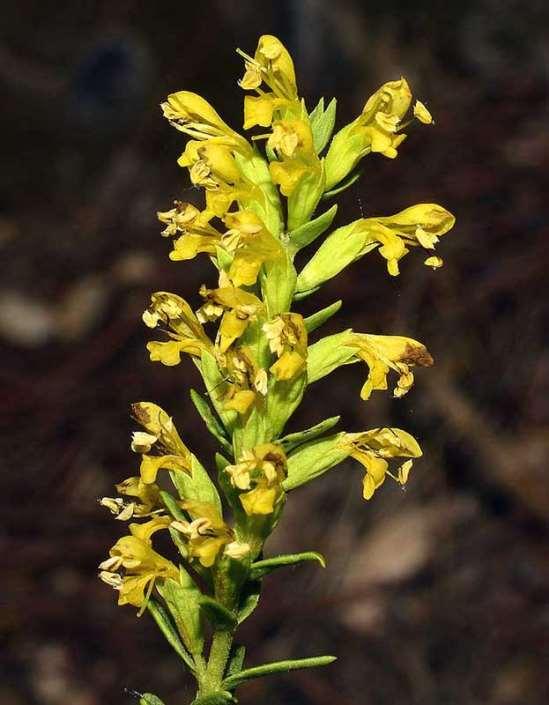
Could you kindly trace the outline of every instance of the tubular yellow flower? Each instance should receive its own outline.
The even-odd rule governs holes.
[[[115,486],[118,493],[128,497],[135,498],[138,502],[133,500],[129,502],[121,498],[113,498],[105,497],[100,500],[100,504],[110,510],[113,515],[119,520],[124,521],[134,517],[142,518],[150,515],[162,507],[160,499],[159,487],[154,483],[146,484],[141,477],[130,477]]]
[[[241,415],[245,415],[257,399],[257,394],[264,396],[267,392],[267,378],[266,371],[258,366],[250,348],[245,346],[231,348],[224,354],[219,356],[219,364],[228,382],[227,387],[222,395],[224,410],[233,410]]]
[[[182,534],[187,543],[188,555],[191,560],[197,559],[203,567],[209,568],[214,564],[225,546],[234,541],[234,532],[226,525],[215,505],[199,502],[187,501],[182,504],[183,509],[190,515],[192,521],[175,521],[170,525]]]
[[[421,457],[422,452],[416,440],[409,433],[397,428],[377,428],[363,433],[349,434],[344,434],[341,443],[343,447],[350,448],[350,455],[364,466],[366,472],[363,483],[363,498],[369,500],[377,489],[383,484],[387,473],[400,484],[405,484],[412,466],[412,461],[408,460],[399,467],[396,477],[390,473],[388,459],[397,457],[414,458]]]
[[[119,592],[118,605],[129,604],[144,609],[152,591],[156,580],[170,577],[174,579],[178,579],[178,570],[175,565],[156,552],[152,547],[151,537],[157,531],[168,527],[171,520],[166,517],[159,517],[143,524],[133,524],[129,526],[131,535],[120,538],[109,552],[109,558],[100,564],[100,578],[113,587]],[[124,569],[125,574],[122,578],[118,573],[119,569]]]
[[[239,498],[243,508],[248,516],[257,515],[268,515],[273,513],[277,504],[281,501],[284,495],[282,484],[287,474],[287,461],[284,452],[280,446],[270,443],[265,443],[257,446],[251,450],[244,451],[236,464],[227,466],[225,470],[233,487],[241,492]]]
[[[307,334],[302,316],[296,313],[281,314],[271,321],[264,324],[262,328],[267,338],[271,352],[277,355],[278,359],[270,368],[271,373],[279,380],[289,380],[302,372],[306,368],[307,356]]]
[[[221,242],[221,233],[209,223],[214,215],[211,211],[200,211],[192,204],[176,201],[174,208],[169,211],[157,213],[157,218],[167,226],[162,234],[166,236],[173,236],[181,232],[181,236],[174,240],[173,249],[169,256],[172,261],[188,260],[193,258],[199,253],[215,254],[216,248]]]
[[[368,377],[361,391],[361,398],[367,400],[370,396],[372,391],[387,389],[387,376],[390,369],[396,371],[399,376],[393,395],[397,397],[404,396],[413,385],[414,378],[410,368],[416,365],[425,367],[433,365],[433,359],[425,346],[416,340],[400,336],[388,336],[350,333],[343,345],[357,349],[357,357],[365,362],[369,369]]]
[[[223,314],[218,333],[218,344],[220,353],[225,353],[234,342],[243,335],[251,321],[255,319],[258,313],[263,307],[262,301],[252,294],[236,287],[223,287],[211,290],[203,286],[200,290],[201,295],[207,302],[197,311],[198,319],[203,321],[214,320]]]
[[[192,356],[200,357],[202,351],[211,349],[212,343],[205,333],[201,324],[186,301],[177,295],[166,292],[155,292],[151,298],[151,306],[143,313],[143,321],[149,328],[154,328],[163,323],[167,328],[166,333],[171,340],[167,342],[149,342],[147,346],[151,361],[158,361],[167,366],[179,365],[181,353],[186,353]]]
[[[164,116],[172,126],[192,137],[202,140],[209,139],[213,137],[221,139],[226,144],[245,153],[251,153],[251,148],[247,140],[229,127],[207,101],[197,94],[187,91],[181,91],[169,95],[161,105]]]

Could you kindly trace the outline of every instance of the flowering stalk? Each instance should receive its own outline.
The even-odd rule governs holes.
[[[217,283],[199,288],[201,305],[196,309],[175,293],[155,292],[142,320],[162,338],[146,344],[151,360],[170,366],[179,364],[183,354],[191,356],[204,381],[204,394],[191,389],[191,400],[218,444],[216,482],[181,438],[170,415],[150,401],[133,404],[133,416],[142,429],[133,434],[131,448],[140,458],[139,473],[115,486],[119,496],[100,500],[120,521],[130,521],[128,534],[117,541],[100,567],[100,577],[118,592],[118,602],[149,612],[198,683],[194,705],[213,705],[235,702],[235,689],[248,680],[277,672],[330,664],[334,656],[317,656],[245,668],[245,649],[234,641],[236,628],[256,610],[263,580],[272,571],[307,561],[326,562],[317,552],[267,557],[264,544],[279,521],[289,494],[352,457],[364,468],[363,497],[368,501],[388,477],[403,485],[407,482],[414,458],[422,456],[418,442],[403,429],[383,427],[356,432],[334,431],[338,415],[297,433],[284,434],[285,425],[300,403],[307,388],[342,365],[363,362],[368,370],[360,395],[364,400],[377,390],[387,390],[391,374],[395,398],[405,395],[413,385],[413,367],[433,364],[425,345],[411,338],[346,331],[310,342],[309,336],[340,309],[341,300],[305,318],[291,307],[368,252],[382,256],[392,277],[399,274],[399,261],[415,246],[427,251],[426,265],[438,268],[443,261],[432,253],[440,237],[452,228],[455,218],[439,204],[418,204],[392,215],[361,218],[331,231],[298,274],[294,266],[295,255],[330,230],[338,206],[321,207],[357,179],[363,158],[374,152],[393,159],[406,136],[403,130],[415,121],[431,125],[432,117],[421,101],[414,102],[405,78],[383,84],[368,100],[359,116],[332,136],[337,101],[321,102],[310,113],[298,93],[292,59],[277,37],[261,36],[254,57],[244,54],[244,129],[263,128],[249,140],[230,128],[204,98],[186,91],[171,94],[162,105],[163,114],[174,127],[190,138],[178,163],[189,171],[191,182],[205,191],[205,209],[179,201],[158,216],[171,243],[170,259],[181,262],[206,253],[216,269]],[[162,556],[152,545],[158,531],[169,532],[177,560]],[[161,704],[157,697],[147,693],[140,698],[143,705]],[[159,472],[171,481],[171,491],[160,489]]]

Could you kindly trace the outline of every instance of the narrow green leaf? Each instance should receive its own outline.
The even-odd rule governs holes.
[[[311,124],[321,117],[324,112],[325,108],[325,101],[324,97],[321,97],[318,102],[314,109],[309,113],[309,119]]]
[[[221,630],[233,629],[237,624],[237,617],[229,610],[216,600],[208,596],[203,595],[200,600],[200,606],[206,616],[214,628]]]
[[[321,153],[331,137],[335,125],[337,101],[334,97],[330,102],[325,110],[316,112],[319,107],[319,103],[309,117],[311,124],[311,128],[313,135],[313,140],[315,151],[319,154]]]
[[[192,702],[191,705],[226,705],[229,703],[235,703],[236,701],[230,692],[226,691],[219,691],[197,699]]]
[[[348,457],[350,451],[341,446],[341,439],[346,433],[342,432],[328,437],[318,439],[310,443],[300,446],[288,459],[288,473],[283,485],[286,491],[292,490],[318,477],[339,464]]]
[[[288,198],[288,215],[287,226],[289,231],[293,231],[308,221],[313,213],[314,213],[324,191],[325,181],[325,176],[323,160],[321,160],[320,170],[309,171],[302,176]]]
[[[210,433],[215,437],[226,452],[232,453],[232,447],[228,440],[224,429],[212,411],[210,406],[204,397],[194,389],[190,389],[190,393],[191,399],[194,405]]]
[[[155,695],[150,693],[143,693],[140,698],[139,705],[164,705],[163,701]]]
[[[290,308],[290,306],[293,296],[297,278],[297,274],[289,253],[285,247],[283,253],[276,259],[266,263],[260,276],[261,286],[264,301],[267,308],[267,313],[269,318],[274,318],[277,314],[287,312]]]
[[[338,206],[335,203],[331,208],[316,218],[302,225],[289,233],[288,236],[292,249],[296,252],[310,244],[330,227],[336,215]]]
[[[163,502],[166,508],[175,520],[186,521],[189,519],[188,518],[175,499],[171,494],[166,491],[161,490],[160,495]]]
[[[251,615],[256,608],[258,604],[260,596],[261,584],[259,581],[250,581],[245,585],[241,595],[238,617],[238,623],[240,624]]]
[[[244,682],[256,678],[277,673],[284,673],[304,668],[310,668],[329,665],[335,661],[337,657],[331,656],[320,656],[315,657],[275,662],[244,670],[234,675],[227,678],[223,683],[223,687],[227,688],[232,690]]]
[[[340,416],[335,416],[324,420],[321,422],[305,430],[289,434],[278,440],[277,442],[282,445],[286,453],[290,453],[295,448],[305,442],[308,442],[320,436],[325,433],[336,425],[340,419]]]
[[[245,646],[238,644],[234,644],[231,650],[229,661],[227,667],[227,675],[229,676],[233,675],[242,670],[244,662],[246,651]]]
[[[218,472],[222,472],[225,468],[226,466],[230,464],[230,461],[226,458],[220,453],[216,453],[215,456],[215,461]]]
[[[294,300],[296,301],[300,301],[306,298],[314,293],[320,289],[320,285],[317,286],[303,291],[296,291],[294,294]]]
[[[195,664],[189,652],[185,649],[173,624],[167,612],[159,603],[152,599],[149,599],[147,607],[159,628],[168,642],[193,673],[195,670]]]
[[[177,472],[170,472],[173,483],[182,499],[208,503],[213,504],[221,515],[222,507],[220,497],[215,485],[205,469],[198,460],[194,454],[191,454],[191,468],[192,474]]]
[[[169,526],[168,529],[172,540],[174,544],[183,558],[188,559],[188,550],[187,543],[183,539],[181,534],[175,529],[171,526]]]
[[[275,438],[281,434],[286,423],[297,407],[300,403],[307,384],[307,375],[303,373],[293,379],[277,381],[274,377],[267,396],[268,412],[268,421],[271,437]]]
[[[359,361],[356,355],[356,350],[345,346],[344,344],[351,330],[347,330],[340,333],[328,336],[319,340],[308,348],[308,358],[307,362],[308,382],[310,384],[326,376],[339,367],[343,365],[352,364]]]
[[[288,554],[276,556],[253,563],[251,567],[251,575],[252,579],[259,579],[279,568],[286,567],[291,567],[307,561],[317,561],[324,569],[326,566],[326,562],[324,558],[320,553],[314,552],[303,552],[296,554]]]
[[[343,301],[339,300],[330,305],[305,318],[304,321],[305,326],[308,333],[312,332],[321,326],[335,314],[341,307]]]
[[[193,656],[201,654],[204,643],[200,611],[200,602],[202,594],[188,573],[180,566],[181,583],[179,583],[172,579],[166,579],[159,590],[173,619],[184,644]]]
[[[342,181],[333,188],[325,192],[322,196],[322,200],[330,198],[340,193],[348,188],[356,182],[362,175],[362,169],[359,169],[353,172],[352,172]]]

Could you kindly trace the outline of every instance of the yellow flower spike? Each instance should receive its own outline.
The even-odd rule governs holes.
[[[201,296],[206,299],[206,303],[196,314],[203,320],[208,320],[212,313],[215,315],[224,312],[218,333],[219,343],[219,351],[222,355],[234,342],[243,335],[251,321],[255,319],[258,313],[263,307],[262,301],[252,294],[236,287],[223,287],[212,290],[202,287],[200,291]],[[216,308],[212,310],[212,303]]]
[[[171,522],[171,526],[182,534],[187,543],[190,559],[197,559],[203,567],[209,568],[215,563],[223,548],[234,540],[234,533],[225,523],[219,513],[213,505],[205,503],[188,501],[183,503],[183,507],[191,517],[192,522],[182,521]]]
[[[210,350],[213,345],[205,333],[200,322],[186,301],[177,295],[164,292],[157,292],[151,296],[152,303],[143,315],[143,321],[149,328],[154,328],[159,324],[165,324],[167,331],[170,342],[151,342],[146,345],[152,361],[159,361],[168,366],[179,365],[181,353],[186,353],[192,356],[199,357],[204,350]]]
[[[406,394],[413,384],[413,375],[409,369],[415,365],[427,367],[433,365],[433,359],[426,347],[416,340],[400,336],[390,336],[350,333],[344,344],[348,347],[357,349],[357,357],[365,362],[369,369],[368,377],[361,391],[361,398],[367,400],[373,391],[387,389],[387,376],[390,369],[396,371],[399,377],[393,393],[394,397],[400,397]]]
[[[377,428],[363,433],[349,434],[343,434],[342,445],[350,450],[350,455],[364,466],[366,472],[363,482],[363,497],[367,500],[371,499],[374,493],[383,483],[387,474],[391,475],[399,484],[404,485],[407,481],[413,461],[409,460],[400,466],[397,477],[390,474],[388,459],[400,457],[409,458],[416,458],[421,457],[422,451],[414,437],[399,428]]]
[[[271,352],[277,355],[278,359],[270,368],[271,373],[279,380],[289,380],[299,374],[306,368],[307,354],[307,334],[302,316],[295,313],[281,314],[271,321],[264,324],[262,328],[267,338]]]
[[[200,140],[206,140],[212,138],[222,138],[226,144],[231,146],[246,154],[251,154],[251,148],[247,140],[230,128],[221,118],[215,110],[205,99],[194,93],[187,91],[181,91],[169,95],[161,105],[164,115],[173,127],[187,134]]]
[[[272,443],[266,443],[257,446],[251,450],[244,451],[236,464],[227,466],[224,470],[234,488],[243,491],[240,495],[240,502],[247,515],[267,515],[273,513],[276,506],[284,494],[282,484],[287,474],[287,459],[281,447]]]

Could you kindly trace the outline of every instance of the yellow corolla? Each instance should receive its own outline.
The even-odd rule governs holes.
[[[211,350],[212,344],[200,322],[186,301],[177,295],[166,292],[156,292],[151,297],[152,303],[143,315],[143,321],[149,328],[154,328],[161,324],[166,325],[168,337],[172,339],[167,342],[149,342],[147,346],[151,361],[158,361],[167,366],[171,366],[179,364],[182,352],[198,358],[204,350]]]
[[[387,389],[387,376],[390,369],[398,373],[399,377],[393,393],[394,397],[400,397],[406,394],[413,385],[414,378],[411,369],[414,365],[427,367],[433,365],[433,359],[426,347],[421,343],[413,339],[401,336],[390,336],[350,333],[344,342],[345,347],[356,348],[356,356],[367,364],[369,371],[367,379],[361,390],[361,398],[367,400],[370,396],[372,391]]]
[[[245,154],[251,154],[251,148],[247,140],[229,127],[210,104],[202,97],[192,92],[186,91],[179,91],[168,96],[165,102],[161,104],[164,116],[172,126],[192,137],[202,140],[206,140],[214,137]]]
[[[168,578],[177,579],[179,574],[177,567],[173,563],[156,552],[152,547],[151,537],[156,531],[167,528],[172,521],[167,517],[158,517],[143,524],[130,524],[131,535],[120,538],[109,552],[109,558],[100,564],[100,578],[119,592],[118,605],[130,604],[139,607],[143,611],[154,587],[155,581],[160,578]],[[124,569],[124,578],[119,573],[120,569]]]
[[[263,35],[259,40],[254,58],[237,49],[238,53],[245,59],[245,73],[239,84],[245,90],[254,90],[258,93],[257,97],[246,95],[244,103],[244,128],[248,129],[256,125],[268,126],[272,123],[274,115],[279,111],[287,112],[292,110],[299,114],[300,106],[298,98],[294,66],[290,55],[282,43],[275,37],[271,35]],[[263,84],[269,89],[267,92]]]
[[[232,347],[224,354],[218,356],[222,373],[227,381],[227,386],[222,395],[224,410],[233,410],[242,415],[246,414],[257,399],[257,393],[264,397],[267,393],[267,374],[265,370],[259,367],[250,348],[246,346]]]
[[[251,286],[256,282],[261,267],[265,262],[272,261],[282,256],[283,252],[281,244],[267,229],[259,217],[250,210],[241,210],[235,212],[227,213],[223,221],[230,229],[223,235],[222,244],[229,253],[234,253],[234,257],[228,271],[228,276],[234,287]]]
[[[287,380],[291,379],[306,369],[307,357],[307,333],[302,316],[296,313],[287,313],[279,315],[272,320],[264,324],[262,328],[267,338],[271,352],[275,354],[278,359],[270,368],[271,373],[279,380]]]
[[[396,475],[390,472],[388,459],[395,458],[417,458],[421,456],[422,452],[416,440],[409,433],[397,428],[377,428],[363,433],[349,434],[344,434],[341,443],[343,447],[350,450],[350,455],[364,466],[366,472],[363,482],[363,498],[369,500],[383,483],[387,474],[401,484],[405,484],[412,466],[412,461],[408,460],[400,466]]]
[[[234,541],[234,533],[224,521],[221,515],[215,506],[208,503],[187,501],[182,504],[183,509],[190,515],[191,521],[175,521],[170,525],[182,534],[187,543],[189,558],[198,560],[202,566],[209,568],[214,564],[224,547]]]
[[[277,504],[284,495],[282,484],[287,474],[287,461],[284,452],[280,446],[271,443],[261,444],[250,450],[244,451],[236,464],[227,466],[225,470],[233,487],[240,491],[239,498],[243,508],[247,515],[268,515],[273,513]]]
[[[216,254],[216,247],[221,243],[221,233],[209,223],[215,214],[207,210],[201,211],[191,204],[176,201],[174,208],[168,211],[156,213],[159,220],[167,226],[162,233],[165,236],[173,236],[182,234],[173,241],[173,249],[169,256],[172,261],[188,260],[193,258],[199,253],[206,253],[212,255]]]
[[[114,486],[118,493],[123,496],[132,498],[131,501],[125,500],[120,497],[112,498],[108,497],[104,497],[100,500],[100,504],[109,509],[116,519],[124,521],[134,517],[144,517],[149,516],[154,512],[162,507],[159,487],[154,483],[146,484],[141,477],[131,477]]]
[[[211,290],[203,286],[200,290],[201,295],[205,300],[205,304],[196,312],[201,321],[214,320],[223,314],[218,333],[218,347],[221,354],[225,353],[234,342],[243,335],[251,321],[255,320],[256,316],[263,306],[262,302],[256,296],[237,287],[226,286]]]

